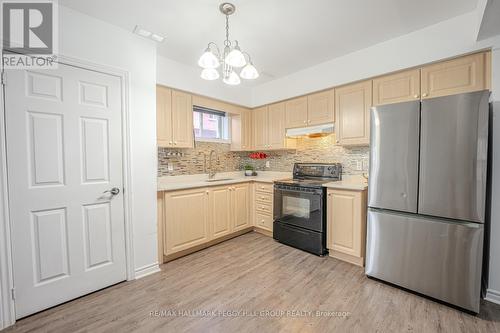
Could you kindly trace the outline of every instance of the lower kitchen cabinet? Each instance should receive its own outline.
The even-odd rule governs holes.
[[[232,231],[239,231],[251,227],[252,225],[250,217],[250,186],[247,182],[243,184],[237,184],[232,187],[231,203],[232,211]]]
[[[346,190],[328,189],[327,204],[327,246],[330,256],[360,266],[364,266],[365,252],[366,228],[367,190],[362,191]]]
[[[207,214],[209,208],[208,203],[209,195],[209,191],[204,188],[186,190],[171,192],[166,192],[164,198],[164,239],[164,255],[169,255],[176,252],[188,249],[188,248],[202,244],[210,240],[210,227],[209,223],[211,222],[210,214]]]
[[[257,231],[259,231],[271,237],[273,230],[273,190],[274,188],[272,183],[254,183],[254,194],[253,207],[254,225]]]
[[[164,192],[158,192],[158,232],[162,235],[161,241],[163,249],[162,256],[168,256],[175,255],[181,252],[189,253],[189,250],[198,249],[215,243],[219,240],[229,238],[250,230],[252,226],[250,204],[251,206],[250,183],[242,183],[233,185],[208,187],[184,190]],[[160,257],[161,262],[165,259]]]

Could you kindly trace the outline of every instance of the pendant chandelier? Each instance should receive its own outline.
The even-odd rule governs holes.
[[[226,16],[226,38],[224,42],[224,48],[221,54],[219,47],[214,42],[210,42],[198,62],[198,65],[203,68],[201,74],[201,78],[208,80],[215,80],[222,76],[222,81],[229,85],[237,85],[241,83],[240,77],[244,79],[252,80],[258,78],[259,74],[257,70],[254,66],[248,53],[241,51],[237,40],[231,41],[229,38],[229,16],[233,14],[236,9],[234,5],[230,3],[223,3],[219,6],[219,10]],[[242,68],[239,74],[234,70],[239,68]]]

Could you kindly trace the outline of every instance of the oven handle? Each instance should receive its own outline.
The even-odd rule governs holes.
[[[316,191],[312,192],[308,191],[294,190],[290,189],[286,189],[278,187],[275,187],[275,190],[278,190],[282,192],[288,192],[299,193],[303,193],[315,195],[321,195],[323,194],[321,190]]]

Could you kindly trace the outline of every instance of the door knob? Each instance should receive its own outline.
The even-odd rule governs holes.
[[[116,187],[113,187],[112,189],[104,191],[103,194],[108,193],[109,193],[114,196],[119,194],[120,193],[120,189]]]

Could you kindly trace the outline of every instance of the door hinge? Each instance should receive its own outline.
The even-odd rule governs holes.
[[[11,291],[11,296],[12,300],[15,300],[16,298],[15,288],[12,288]]]
[[[6,74],[3,70],[1,73],[1,85],[6,85]]]

